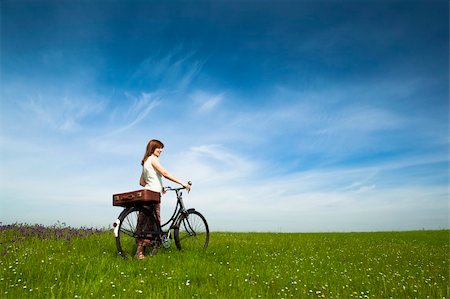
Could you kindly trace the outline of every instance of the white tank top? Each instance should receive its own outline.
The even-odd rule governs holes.
[[[143,169],[145,184],[144,189],[147,189],[155,192],[162,193],[163,186],[162,181],[162,176],[152,165],[152,161],[157,160],[159,159],[157,157],[152,155],[144,162]]]

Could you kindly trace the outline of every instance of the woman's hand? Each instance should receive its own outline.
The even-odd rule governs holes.
[[[185,187],[188,192],[189,192],[191,188],[191,184],[187,183],[183,183],[182,186]]]

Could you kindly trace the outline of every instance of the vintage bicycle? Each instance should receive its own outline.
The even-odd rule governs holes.
[[[186,209],[184,204],[182,191],[186,187],[175,188],[169,187],[165,187],[164,192],[173,191],[176,193],[177,201],[174,212],[168,221],[161,225],[157,217],[154,205],[160,202],[144,201],[139,198],[145,199],[145,190],[140,190],[126,193],[126,200],[121,200],[117,195],[113,195],[113,205],[125,207],[113,225],[117,249],[119,254],[124,257],[133,257],[137,248],[137,239],[146,240],[149,245],[151,255],[156,254],[159,248],[163,247],[167,249],[171,247],[173,239],[178,250],[184,250],[207,249],[210,235],[208,224],[204,216],[199,212],[192,208]],[[137,230],[138,220],[143,215],[148,218],[150,230]]]

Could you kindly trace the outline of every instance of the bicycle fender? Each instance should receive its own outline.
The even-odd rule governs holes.
[[[118,219],[122,218],[122,215],[128,211],[131,207],[126,207],[128,208],[123,209],[120,214],[119,213]]]
[[[119,230],[120,221],[118,218],[114,223],[113,225],[114,229],[114,235],[117,239],[118,236]]]
[[[178,228],[179,226],[179,224],[181,220],[182,219],[184,214],[182,214],[184,213],[180,214],[174,222],[174,228]],[[187,213],[193,211],[195,211],[195,208],[191,208],[189,209],[188,209],[184,212]]]
[[[114,235],[117,239],[119,231],[119,226],[121,222],[119,219],[122,218],[122,214],[123,214],[127,212],[128,208],[124,208],[126,209],[123,209],[116,221],[113,224],[113,229],[114,227],[113,233],[114,231]]]

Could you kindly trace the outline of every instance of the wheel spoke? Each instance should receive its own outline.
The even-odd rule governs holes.
[[[116,238],[116,242],[117,248],[119,253],[125,257],[131,257],[136,253],[137,245],[138,240],[146,239],[143,229],[143,225],[154,225],[154,218],[149,214],[147,210],[141,207],[133,207],[123,214],[120,219],[119,229],[118,230],[119,232]],[[146,221],[138,225],[140,221],[144,221],[142,220]]]
[[[122,232],[127,235],[131,237],[134,237],[136,235],[135,232],[128,229],[123,229],[125,228],[121,229],[121,233]]]
[[[176,230],[175,239],[178,249],[184,249],[188,250],[206,248],[208,244],[209,240],[209,230],[206,221],[203,216],[199,213],[195,211],[189,211],[182,219],[179,223],[178,229]]]

